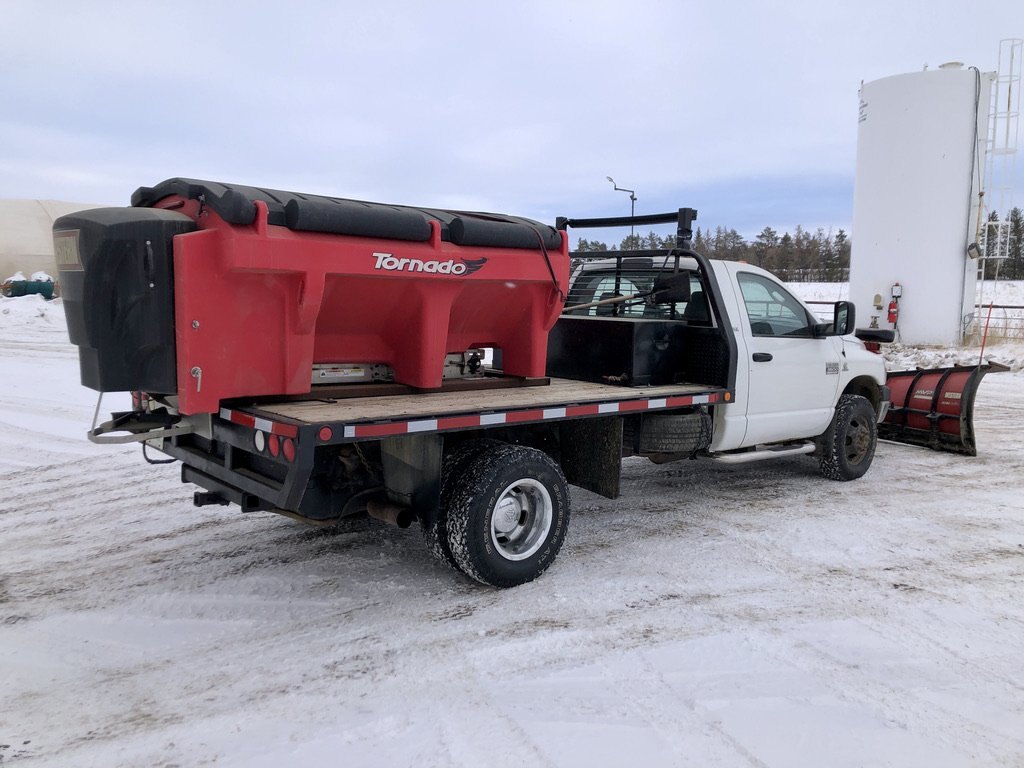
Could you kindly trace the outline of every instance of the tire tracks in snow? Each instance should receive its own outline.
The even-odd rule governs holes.
[[[921,490],[918,474],[954,467],[947,458],[883,445],[897,470],[880,458],[868,483],[831,485],[815,478],[810,460],[791,460],[749,470],[626,462],[622,498],[614,503],[580,491],[564,553],[545,578],[507,593],[484,589],[434,564],[415,531],[398,531],[367,520],[351,520],[335,532],[309,529],[275,516],[193,509],[174,469],[145,468],[134,454],[104,453],[73,462],[54,460],[38,470],[7,470],[1,475],[18,502],[0,515],[0,539],[5,542],[0,612],[23,617],[0,631],[68,654],[73,669],[52,671],[54,683],[23,681],[0,706],[0,715],[34,743],[40,757],[72,765],[79,754],[116,756],[123,741],[195,733],[203,722],[257,714],[321,731],[342,727],[357,745],[430,734],[441,758],[466,764],[495,744],[471,730],[511,724],[507,762],[534,764],[554,754],[530,728],[531,699],[514,708],[501,698],[511,681],[557,685],[563,674],[596,667],[605,686],[621,688],[621,697],[603,710],[579,695],[572,715],[593,728],[624,718],[645,723],[678,754],[684,754],[686,733],[701,741],[702,755],[724,755],[720,764],[761,760],[650,660],[648,652],[734,633],[750,633],[765,642],[758,650],[781,668],[795,669],[826,683],[836,697],[963,755],[952,733],[961,730],[969,748],[995,761],[1022,753],[1020,741],[923,695],[951,682],[976,686],[980,694],[1004,689],[1003,655],[965,654],[913,624],[919,616],[941,625],[962,581],[978,615],[1005,621],[1009,638],[1020,613],[1011,605],[992,607],[1014,592],[1013,529],[1003,523],[1013,510],[949,515]],[[861,667],[822,631],[845,622],[890,647],[950,670],[922,694],[907,670],[889,680]],[[893,515],[893,487],[917,493],[916,515]],[[1005,695],[1009,720],[1020,714],[1016,687]],[[973,616],[964,616],[960,637],[979,628]],[[993,523],[1005,531],[999,541],[986,526]]]

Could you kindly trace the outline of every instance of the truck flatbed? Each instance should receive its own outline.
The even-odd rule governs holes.
[[[631,387],[552,378],[549,385],[468,391],[424,393],[414,395],[391,395],[341,399],[289,401],[221,409],[220,417],[238,424],[256,427],[263,421],[268,431],[283,434],[309,426],[330,426],[334,432],[333,442],[375,438],[392,435],[470,429],[478,427],[654,410],[731,401],[731,392],[725,388],[696,384]]]

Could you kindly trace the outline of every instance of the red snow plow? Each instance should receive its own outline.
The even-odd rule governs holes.
[[[1009,367],[996,363],[974,366],[955,366],[946,368],[889,372],[886,382],[891,391],[891,406],[885,419],[878,427],[879,438],[972,456],[977,455],[973,422],[974,402],[979,383],[986,373],[1008,371]]]

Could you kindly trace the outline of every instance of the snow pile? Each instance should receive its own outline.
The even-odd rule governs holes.
[[[898,344],[883,345],[883,354],[886,360],[887,370],[894,371],[912,370],[922,368],[942,368],[954,366],[974,366],[986,363],[997,363],[1008,366],[1014,372],[1024,370],[1024,343],[1014,341],[988,344],[983,351],[977,346],[955,348],[933,347],[915,347]]]
[[[26,281],[26,280],[42,282],[54,282],[54,278],[46,272],[42,271],[35,272],[27,279],[22,271],[18,271],[13,275],[7,278],[6,282]]]
[[[12,298],[0,297],[0,331],[9,338],[16,336],[23,341],[43,340],[48,341],[67,340],[66,320],[63,305],[60,299],[48,301],[37,293],[25,296]]]

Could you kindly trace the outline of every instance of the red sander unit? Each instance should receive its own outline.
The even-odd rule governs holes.
[[[561,312],[569,271],[568,239],[552,227],[519,217],[380,204],[177,178],[135,191],[131,208],[94,209],[63,217],[55,223],[54,236],[71,338],[81,347],[82,383],[100,391],[137,390],[179,396],[179,409],[185,414],[215,412],[223,399],[308,393],[316,371],[341,378],[376,367],[400,384],[422,389],[440,388],[447,359],[478,347],[499,349],[504,373],[518,377],[544,376],[548,332]]]

